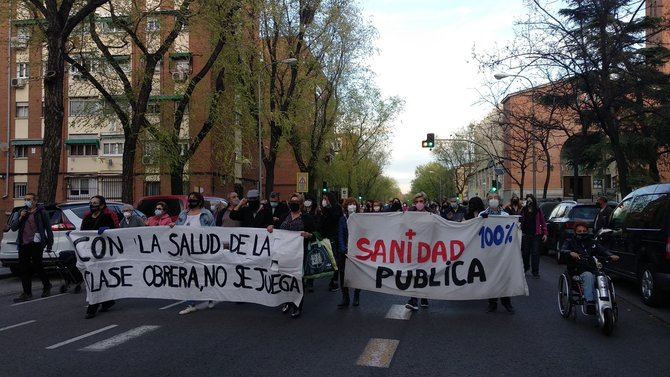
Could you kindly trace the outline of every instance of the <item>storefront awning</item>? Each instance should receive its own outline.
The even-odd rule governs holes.
[[[43,140],[35,139],[20,139],[18,140],[13,140],[11,141],[11,145],[16,146],[39,146],[43,145]]]

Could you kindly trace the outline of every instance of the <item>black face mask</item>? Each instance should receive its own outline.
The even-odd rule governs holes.
[[[249,208],[251,208],[253,210],[257,210],[260,206],[260,201],[256,200],[253,200],[248,202]]]
[[[93,204],[89,205],[89,208],[92,213],[98,212],[100,209],[100,205],[91,205]]]
[[[193,209],[198,207],[200,203],[200,201],[198,200],[190,200],[188,201],[189,205],[189,208]]]
[[[587,233],[583,233],[585,234],[575,234],[575,238],[580,241],[582,241],[586,240],[590,238],[590,235]]]
[[[289,203],[289,209],[293,212],[298,212],[300,209],[300,204],[298,203]]]

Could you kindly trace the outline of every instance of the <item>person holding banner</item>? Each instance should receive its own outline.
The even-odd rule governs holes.
[[[475,196],[468,201],[468,208],[464,218],[466,220],[470,220],[474,218],[478,218],[481,212],[483,212],[486,208],[481,197]]]
[[[181,212],[176,223],[169,225],[173,228],[175,225],[196,227],[210,227],[215,225],[215,220],[212,214],[208,209],[204,208],[205,201],[203,195],[198,192],[191,192],[188,197],[188,204],[189,208]],[[186,308],[179,312],[180,315],[190,314],[198,310],[194,301],[189,301]],[[214,307],[214,302],[209,300],[208,305],[210,309]]]
[[[502,209],[500,204],[500,196],[496,193],[490,193],[488,196],[488,207],[484,211],[479,214],[479,217],[486,218],[490,216],[509,216],[509,214]],[[511,303],[511,297],[501,297],[500,300],[503,306],[510,314],[514,314],[514,309]],[[497,306],[498,298],[490,298],[489,301],[487,312],[494,312],[497,310]]]
[[[348,233],[347,220],[351,214],[359,212],[360,208],[358,202],[353,198],[347,198],[344,202],[344,206],[347,210],[344,216],[340,218],[338,241],[339,248],[337,256],[337,261],[339,280],[342,292],[342,301],[337,307],[343,308],[348,307],[350,302],[349,288],[344,285],[345,268],[348,243]],[[360,293],[361,289],[354,289],[353,306],[359,306]]]
[[[319,224],[319,230],[322,237],[327,238],[330,242],[332,247],[335,251],[339,250],[337,243],[339,228],[339,222],[343,214],[342,208],[335,197],[334,193],[328,192],[323,196],[322,201],[321,214]],[[333,274],[333,277],[329,284],[329,290],[333,292],[337,291],[339,288],[337,276]]]
[[[295,193],[291,195],[288,205],[290,211],[280,226],[279,229],[291,231],[299,231],[305,240],[302,252],[304,256],[308,241],[314,239],[313,233],[315,228],[314,218],[308,214],[302,211],[303,202],[300,194]],[[295,319],[301,315],[304,299],[304,294],[298,306],[292,303],[289,303],[282,306],[282,312],[285,313],[290,312],[290,316]],[[274,229],[274,225],[269,225],[266,230],[270,233],[272,233]],[[303,287],[305,285],[304,278],[303,280]]]
[[[265,228],[272,224],[272,214],[261,204],[258,190],[254,189],[248,191],[247,197],[242,199],[236,207],[232,208],[230,215],[231,220],[241,221],[240,222],[241,227],[259,228]]]
[[[408,210],[411,211],[422,212],[429,213],[426,208],[427,200],[426,194],[424,192],[420,192],[415,194],[413,200],[413,206]],[[418,301],[416,297],[411,297],[405,306],[408,309],[414,311],[418,310]],[[429,301],[425,298],[420,299],[420,304],[422,308],[429,308]]]
[[[147,221],[146,226],[167,226],[171,224],[172,220],[170,216],[167,212],[167,204],[161,201],[157,203],[155,208],[154,215],[150,217]]]
[[[116,214],[106,206],[106,200],[103,196],[97,195],[91,198],[89,204],[90,212],[86,214],[82,221],[80,229],[83,230],[97,230],[99,234],[108,229],[115,229],[119,227],[119,221]],[[115,304],[114,300],[102,302],[101,304],[90,304],[87,308],[85,318],[90,319],[95,317],[99,309],[102,312],[106,312]]]

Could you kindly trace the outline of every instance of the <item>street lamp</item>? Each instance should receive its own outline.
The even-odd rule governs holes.
[[[533,143],[532,152],[532,163],[533,167],[532,182],[532,186],[533,196],[537,198],[536,189],[536,183],[537,179],[536,175],[537,169],[537,164],[535,148],[535,143]],[[523,75],[518,74],[502,73],[496,73],[493,77],[497,80],[501,80],[507,78],[522,78],[528,81],[532,89],[534,86],[533,82],[527,77]],[[532,100],[532,109],[534,110],[535,103]],[[534,133],[532,134],[533,139],[537,139]]]
[[[262,122],[261,118],[262,108],[261,95],[262,97],[261,86],[261,73],[259,70],[258,77],[258,126],[258,183],[259,197],[263,198],[262,179],[263,166],[262,151]],[[271,62],[268,64],[263,65],[263,69],[271,65],[279,64],[283,64],[287,65],[292,66],[296,65],[298,61],[296,58],[289,58],[279,61],[275,62]],[[260,61],[262,62],[262,56]]]

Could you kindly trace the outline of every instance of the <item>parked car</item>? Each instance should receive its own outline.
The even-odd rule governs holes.
[[[620,262],[607,264],[605,267],[611,274],[637,281],[640,294],[644,303],[651,306],[666,302],[670,294],[670,184],[658,184],[641,188],[627,195],[615,209],[611,218],[609,229],[605,230],[602,236],[602,243],[620,257]]]
[[[589,228],[589,232],[592,232],[596,216],[600,209],[596,203],[578,203],[574,201],[563,201],[552,211],[547,222],[548,232],[547,249],[556,252],[562,247],[563,242],[567,239],[572,237],[574,233],[574,227],[577,222],[584,222],[588,224]],[[613,209],[616,203],[608,203]]]
[[[69,239],[66,235],[67,231],[75,230],[79,229],[86,213],[89,212],[89,201],[84,202],[70,202],[57,205],[50,205],[45,207],[50,220],[51,228],[54,234],[54,243],[52,248],[53,254],[43,253],[43,261],[46,267],[54,264],[55,259],[61,251],[70,251],[75,249]],[[0,246],[0,261],[3,266],[10,268],[12,273],[18,273],[18,248],[17,239],[18,231],[12,231],[9,228],[9,222],[15,214],[25,208],[22,206],[13,208],[12,212],[8,219],[4,230],[4,234]],[[124,203],[116,202],[108,202],[107,206],[116,213],[120,220],[122,217],[121,209]],[[142,218],[146,219],[146,216],[141,212],[136,210],[136,214]]]
[[[545,219],[545,221],[549,220],[550,216],[553,211],[560,203],[559,201],[547,201],[539,203],[539,207],[542,211]]]
[[[167,204],[167,211],[173,221],[177,220],[179,213],[188,207],[188,195],[163,195],[161,196],[149,196],[141,198],[138,203],[137,207],[141,212],[151,215],[155,214],[154,213],[157,202],[163,202]],[[205,207],[213,211],[215,206],[220,202],[224,200],[223,198],[215,197],[205,197]]]

